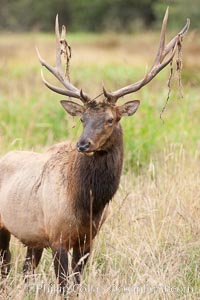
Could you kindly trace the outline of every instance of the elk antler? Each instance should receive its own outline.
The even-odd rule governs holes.
[[[187,19],[186,25],[183,28],[165,47],[165,39],[166,29],[168,17],[168,9],[167,7],[163,21],[161,32],[159,45],[156,57],[152,67],[148,73],[146,74],[144,78],[134,83],[117,90],[113,92],[107,92],[103,87],[104,94],[108,101],[112,103],[114,103],[121,97],[126,95],[137,91],[147,84],[148,83],[165,67],[172,61],[174,56],[176,52],[177,46],[181,42],[184,35],[188,30],[189,28],[190,23],[190,19]],[[171,54],[165,62],[164,60],[165,58],[169,53],[171,50],[172,52]]]
[[[69,58],[68,53],[68,51],[71,56],[71,52],[70,48],[65,39],[65,34],[66,30],[64,25],[62,28],[61,38],[60,39],[59,27],[58,16],[57,14],[55,23],[56,45],[56,67],[53,67],[46,63],[41,56],[38,49],[36,47],[36,51],[40,62],[42,66],[43,66],[51,72],[61,83],[66,89],[63,89],[55,86],[49,83],[44,77],[42,70],[41,71],[42,80],[47,87],[57,93],[71,97],[73,97],[79,99],[84,103],[90,101],[90,97],[85,93],[77,88],[72,84],[69,82],[69,78],[68,69],[66,71],[66,76],[62,70],[62,66],[61,55],[64,51],[65,55],[66,53],[67,59]]]

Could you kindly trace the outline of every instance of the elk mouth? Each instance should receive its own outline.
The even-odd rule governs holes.
[[[90,151],[92,152],[83,152],[84,155],[89,156],[93,156],[94,155],[94,151]]]
[[[91,156],[95,154],[94,153],[95,151],[88,150],[82,149],[78,146],[77,147],[77,151],[82,154],[87,156]]]
[[[94,155],[95,152],[93,151],[82,151],[78,150],[79,154],[80,152],[81,154],[89,157]]]

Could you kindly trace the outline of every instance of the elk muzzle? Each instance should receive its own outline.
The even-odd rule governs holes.
[[[92,143],[89,139],[83,139],[81,138],[77,143],[77,150],[80,152],[89,156],[93,155],[94,153],[95,152],[91,151],[90,150]]]

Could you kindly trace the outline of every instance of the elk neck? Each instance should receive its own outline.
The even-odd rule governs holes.
[[[79,220],[85,220],[90,215],[91,205],[91,199],[92,201],[92,212],[94,217],[101,214],[105,206],[113,197],[119,185],[123,162],[123,135],[121,126],[119,123],[114,129],[109,139],[104,146],[103,150],[95,152],[93,156],[86,156],[80,153],[76,152],[73,162],[70,165],[71,170],[66,173],[72,174],[73,178],[68,178],[68,191],[73,197],[74,205],[76,216]]]

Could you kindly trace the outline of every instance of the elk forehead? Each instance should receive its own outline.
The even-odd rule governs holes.
[[[112,118],[116,118],[116,107],[114,106],[108,105],[110,104],[105,105],[97,104],[96,106],[92,106],[86,109],[83,115],[83,118],[87,119],[100,120],[100,119],[103,121]]]

